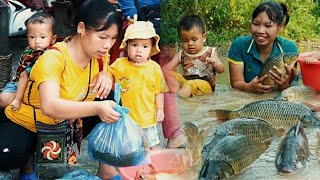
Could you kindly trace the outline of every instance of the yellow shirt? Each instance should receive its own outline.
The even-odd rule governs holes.
[[[145,64],[141,66],[136,66],[130,63],[127,57],[117,59],[110,67],[110,73],[114,76],[114,81],[120,84],[122,90],[121,97],[122,105],[130,110],[129,116],[143,128],[147,128],[153,126],[157,123],[156,118],[156,103],[155,98],[157,94],[162,93],[168,91],[168,88],[165,82],[165,80],[160,67],[155,61],[150,60]]]
[[[42,82],[51,81],[58,83],[60,86],[60,97],[64,99],[75,101],[82,101],[85,97],[88,91],[89,79],[90,70],[91,72],[90,83],[93,82],[94,77],[99,73],[99,65],[98,60],[93,58],[85,69],[80,68],[71,58],[66,48],[66,44],[62,42],[54,44],[59,50],[48,50],[41,56],[39,58],[31,70],[27,88],[24,95],[23,102],[19,111],[12,111],[9,106],[5,110],[6,116],[14,122],[32,131],[36,131],[32,105],[36,110],[36,117],[38,121],[48,124],[55,124],[61,122],[61,120],[51,118],[42,114],[40,107],[40,101],[38,87]],[[92,101],[96,95],[90,87],[86,101]],[[108,67],[108,58],[107,56],[102,59],[105,71]]]

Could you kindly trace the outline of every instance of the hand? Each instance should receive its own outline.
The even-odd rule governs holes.
[[[306,64],[309,64],[313,62],[317,61],[317,59],[313,57],[306,57],[305,60]]]
[[[156,114],[157,123],[158,122],[163,122],[164,118],[164,110],[162,109],[157,109]]]
[[[216,66],[221,64],[220,60],[215,59],[217,58],[212,57],[208,57],[207,59],[206,57],[206,62],[210,64],[212,67],[216,67]]]
[[[273,67],[269,72],[268,74],[271,79],[274,80],[277,85],[281,90],[286,88],[289,87],[289,83],[292,71],[295,75],[296,73],[297,75],[298,71],[296,68],[292,67],[288,66],[290,65],[285,64],[285,68],[286,72],[283,76],[281,71],[278,67],[274,66]]]
[[[15,99],[11,102],[10,106],[11,110],[15,111],[19,111],[19,110],[21,106],[22,100]]]
[[[101,120],[102,121],[107,123],[111,123],[115,122],[119,120],[121,116],[121,114],[115,111],[114,108],[116,105],[117,104],[113,101],[109,100],[104,100],[106,101],[95,101],[100,105],[98,109],[98,115]]]
[[[273,85],[263,85],[262,83],[268,76],[269,75],[265,75],[260,78],[256,77],[249,83],[251,87],[251,90],[254,92],[263,93],[267,93],[272,91],[273,89]]]
[[[97,92],[96,97],[102,99],[107,97],[112,87],[112,82],[109,76],[105,71],[101,71],[94,79],[92,83],[88,86],[94,89],[92,90],[95,92]]]
[[[127,16],[128,25],[132,24],[137,21],[138,17],[137,13],[136,15],[135,13],[132,20],[130,17],[131,16]]]

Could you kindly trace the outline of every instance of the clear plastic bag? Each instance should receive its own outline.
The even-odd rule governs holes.
[[[66,174],[61,178],[57,180],[101,180],[101,178],[96,176],[94,176],[83,170],[80,169]]]
[[[133,121],[128,115],[129,111],[128,109],[119,105],[120,99],[120,94],[121,90],[119,84],[116,84],[115,89],[115,99],[117,104],[114,110],[121,114],[120,120],[114,123],[110,124],[102,122],[96,125],[89,135],[88,144],[88,151],[89,157],[99,162],[118,167],[133,166],[142,164],[147,163],[149,158],[147,158],[148,154],[149,146],[147,141],[143,134],[143,131],[140,126]]]

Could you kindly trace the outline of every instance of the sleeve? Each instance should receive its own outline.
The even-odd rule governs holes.
[[[284,40],[283,51],[286,52],[298,52],[298,50],[297,46],[293,41],[287,40],[285,42]]]
[[[166,83],[164,76],[160,67],[157,63],[155,66],[155,72],[154,70],[155,74],[155,94],[163,93],[168,91],[169,90]]]
[[[58,51],[54,50],[48,50],[42,55],[41,55],[32,68],[30,74],[30,79],[34,81],[35,81],[37,88],[42,82],[49,81],[53,81],[59,83],[60,83],[60,77],[62,76],[65,66],[65,60],[62,53]]]
[[[132,19],[134,14],[138,14],[137,11],[136,6],[135,8],[134,0],[118,0],[118,3],[122,12],[124,17],[126,18],[128,16],[130,16]]]
[[[242,54],[243,52],[241,48],[242,48],[242,45],[241,44],[243,40],[242,37],[239,37],[235,39],[232,43],[230,47],[230,49],[228,55],[228,61],[235,64],[241,64],[243,63]]]

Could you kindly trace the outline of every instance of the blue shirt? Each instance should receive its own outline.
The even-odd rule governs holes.
[[[257,46],[252,36],[250,35],[248,36],[241,36],[236,38],[232,43],[229,52],[228,57],[228,61],[235,64],[244,64],[244,78],[246,83],[250,82],[253,79],[257,76],[262,68],[264,63],[261,59]],[[277,37],[274,42],[272,51],[271,53],[267,59],[271,58],[280,53],[298,52],[297,47],[295,43],[289,40],[285,39],[281,37]]]
[[[132,19],[134,14],[138,14],[137,11],[134,1],[136,0],[118,0],[118,3],[122,12],[124,17],[127,18],[129,15]],[[154,6],[159,5],[160,7],[160,0],[137,0],[140,8],[146,6]]]

